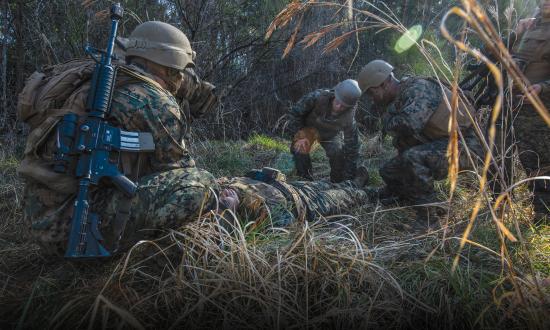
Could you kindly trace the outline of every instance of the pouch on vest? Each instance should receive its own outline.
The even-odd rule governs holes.
[[[451,112],[451,108],[450,104],[452,100],[452,93],[449,87],[444,84],[442,86],[436,79],[430,78],[422,78],[437,83],[438,87],[442,88],[441,102],[436,110],[429,119],[422,133],[429,138],[436,139],[450,136],[449,135]],[[469,128],[472,124],[471,119],[474,118],[475,111],[470,102],[461,96],[459,90],[459,98],[456,119],[460,128]]]

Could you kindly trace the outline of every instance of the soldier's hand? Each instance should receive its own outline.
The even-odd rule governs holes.
[[[234,212],[236,212],[236,210],[240,202],[239,198],[235,190],[228,188],[226,188],[221,191],[220,196],[220,202],[225,208],[230,209]]]
[[[310,145],[309,140],[305,138],[301,138],[303,139],[299,139],[294,142],[293,147],[294,151],[299,153],[304,154],[308,153],[308,152]]]
[[[526,18],[519,20],[519,21],[516,27],[515,31],[518,36],[522,34],[531,28],[535,22],[535,18]]]
[[[542,86],[539,84],[535,84],[528,87],[528,93],[535,95],[539,95],[540,94],[542,90]]]

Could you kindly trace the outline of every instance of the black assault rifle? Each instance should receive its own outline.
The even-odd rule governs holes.
[[[97,214],[90,211],[89,194],[90,185],[97,185],[104,180],[112,183],[129,198],[136,193],[137,185],[121,173],[118,168],[120,152],[145,152],[154,150],[154,143],[151,133],[145,133],[124,131],[108,124],[106,118],[111,108],[111,102],[116,76],[116,67],[112,65],[113,51],[119,21],[123,14],[123,9],[118,2],[111,6],[111,27],[109,39],[105,50],[98,50],[87,46],[86,51],[96,63],[92,79],[86,107],[87,115],[83,123],[78,124],[78,116],[73,113],[66,114],[57,127],[57,150],[55,156],[54,171],[61,173],[68,173],[72,163],[76,162],[75,176],[79,179],[78,193],[75,200],[68,245],[65,255],[66,258],[82,258],[107,257],[112,254],[104,247],[103,238],[99,230],[100,220]]]

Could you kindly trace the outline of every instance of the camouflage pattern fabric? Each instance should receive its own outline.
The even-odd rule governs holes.
[[[286,226],[295,221],[294,203],[286,198],[284,193],[274,186],[260,181],[245,177],[238,177],[234,178],[222,178],[218,181],[221,187],[234,189],[238,194],[240,201],[238,212],[246,215],[258,223],[271,219],[274,226]],[[347,180],[339,183],[333,183],[326,181],[300,181],[286,182],[297,191],[301,200],[306,207],[307,220],[312,221],[321,216],[335,215],[341,213],[345,213],[351,208],[359,206],[368,202],[369,198],[364,190],[357,188],[352,181]]]
[[[531,105],[524,105],[520,110],[514,122],[515,136],[520,160],[523,167],[529,176],[535,176],[550,175],[550,129]],[[550,207],[550,181],[538,180],[530,185],[534,192],[534,196],[533,205],[536,212],[542,214],[547,214]],[[546,107],[550,108],[550,102],[546,102]]]
[[[131,179],[138,182],[140,186],[137,196],[131,200],[131,220],[123,238],[124,241],[134,241],[139,237],[146,237],[141,229],[175,228],[193,219],[198,212],[206,193],[211,189],[217,192],[217,185],[213,177],[207,172],[196,169],[183,140],[187,123],[174,97],[168,92],[141,81],[131,81],[116,88],[114,93],[111,112],[108,119],[111,124],[129,131],[152,132],[156,146],[154,153],[127,154],[123,152],[121,159],[123,172]],[[27,177],[24,195],[24,220],[30,228],[31,234],[46,250],[55,253],[62,253],[66,247],[66,242],[74,195],[69,192],[65,193],[52,190]],[[101,226],[108,245],[115,244],[113,236],[109,238],[110,228],[118,206],[123,197],[116,189],[103,185],[91,192],[92,208],[97,210],[103,222]],[[89,84],[73,94],[66,102],[67,107],[84,107]],[[41,150],[41,158],[52,161],[55,148],[55,132],[52,132]],[[209,206],[212,202],[214,196],[208,196],[204,205]]]
[[[404,200],[413,203],[427,203],[435,201],[434,181],[446,179],[448,170],[448,160],[447,153],[448,139],[438,139],[438,140],[412,147],[402,152],[387,162],[379,171],[382,178],[386,184],[388,189],[393,195],[398,196]],[[466,169],[471,168],[471,165],[463,146],[460,142],[459,147],[460,154],[459,159],[459,165],[460,169]],[[480,149],[479,142],[474,138],[466,138],[466,144],[472,151]]]
[[[294,136],[294,141],[296,141],[301,138],[306,138],[309,142],[310,148],[307,148],[305,153],[298,152],[294,150],[294,142],[291,147],[291,151],[293,155],[294,160],[298,175],[309,180],[313,180],[313,168],[311,160],[310,153],[313,149],[314,143],[319,143],[325,151],[326,155],[329,160],[330,168],[330,180],[333,182],[340,182],[349,178],[352,174],[348,174],[346,166],[346,159],[344,149],[344,142],[341,135],[337,135],[329,140],[320,140],[317,129],[308,127],[301,130]]]
[[[526,103],[517,112],[513,125],[515,132],[515,138],[521,164],[529,176],[550,175],[550,129],[532,106]],[[539,96],[548,110],[550,106],[550,18],[543,18],[539,17],[531,28],[523,34],[514,47],[513,57],[525,61],[524,73],[529,81],[533,84],[539,84],[543,87]],[[541,216],[549,213],[550,203],[550,182],[538,180],[530,184],[534,192],[533,206],[536,212]]]
[[[430,118],[437,109],[442,99],[442,93],[438,84],[430,80],[412,77],[404,77],[400,84],[400,92],[396,100],[389,106],[388,110],[383,117],[383,130],[392,137],[393,144],[396,149],[401,152],[411,147],[424,143],[430,142],[430,139],[423,135],[423,131]]]
[[[400,93],[385,114],[383,120],[383,129],[392,136],[394,145],[399,154],[386,163],[380,170],[380,174],[386,184],[389,191],[405,200],[425,203],[434,199],[434,180],[446,179],[448,167],[448,158],[446,154],[448,142],[448,138],[432,140],[424,135],[423,131],[431,116],[437,109],[442,99],[442,92],[437,83],[427,79],[409,77],[402,80],[400,84]],[[481,146],[470,129],[462,131],[468,147],[473,151],[473,155],[481,153]],[[460,143],[459,148],[460,154],[459,163],[460,169],[469,169],[471,165]]]
[[[142,178],[138,183],[139,188],[136,195],[130,199],[130,216],[125,228],[121,243],[116,236],[114,221],[122,203],[126,202],[126,198],[117,188],[105,187],[94,190],[91,195],[91,209],[99,215],[101,221],[100,230],[105,240],[105,244],[108,249],[119,243],[122,251],[140,240],[149,238],[159,234],[157,230],[168,229],[176,229],[184,224],[198,219],[201,210],[205,212],[209,210],[214,206],[215,200],[214,194],[218,191],[218,185],[213,176],[206,171],[191,167],[177,169],[149,175]],[[73,196],[48,195],[48,188],[38,183],[28,182],[25,188],[24,218],[30,224],[32,238],[49,254],[62,255],[66,250],[72,212]]]
[[[305,128],[314,128],[318,133],[319,142],[323,147],[331,162],[331,166],[338,166],[332,171],[335,175],[331,175],[331,181],[338,182],[347,179],[352,179],[355,174],[360,147],[358,130],[355,118],[357,106],[335,116],[331,114],[332,108],[332,102],[334,98],[334,90],[329,90],[319,89],[304,96],[289,110],[289,121],[288,125],[289,133],[294,137],[301,130]],[[343,132],[343,140],[340,134]]]

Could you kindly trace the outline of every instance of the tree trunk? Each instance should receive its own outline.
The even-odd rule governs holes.
[[[347,0],[347,16],[349,21],[353,20],[353,4],[354,4],[353,0]]]
[[[24,51],[24,35],[23,28],[24,30],[23,21],[23,0],[18,0],[17,2],[16,17],[15,21],[16,43],[16,93],[19,93],[23,85],[24,77],[24,64],[25,60]]]
[[[7,35],[9,31],[9,7],[8,0],[3,0],[3,15],[2,38],[2,62],[1,69],[2,93],[2,112],[0,115],[0,132],[4,131],[6,123],[8,116],[8,109],[7,102],[8,98],[7,83],[7,73],[8,39]]]

